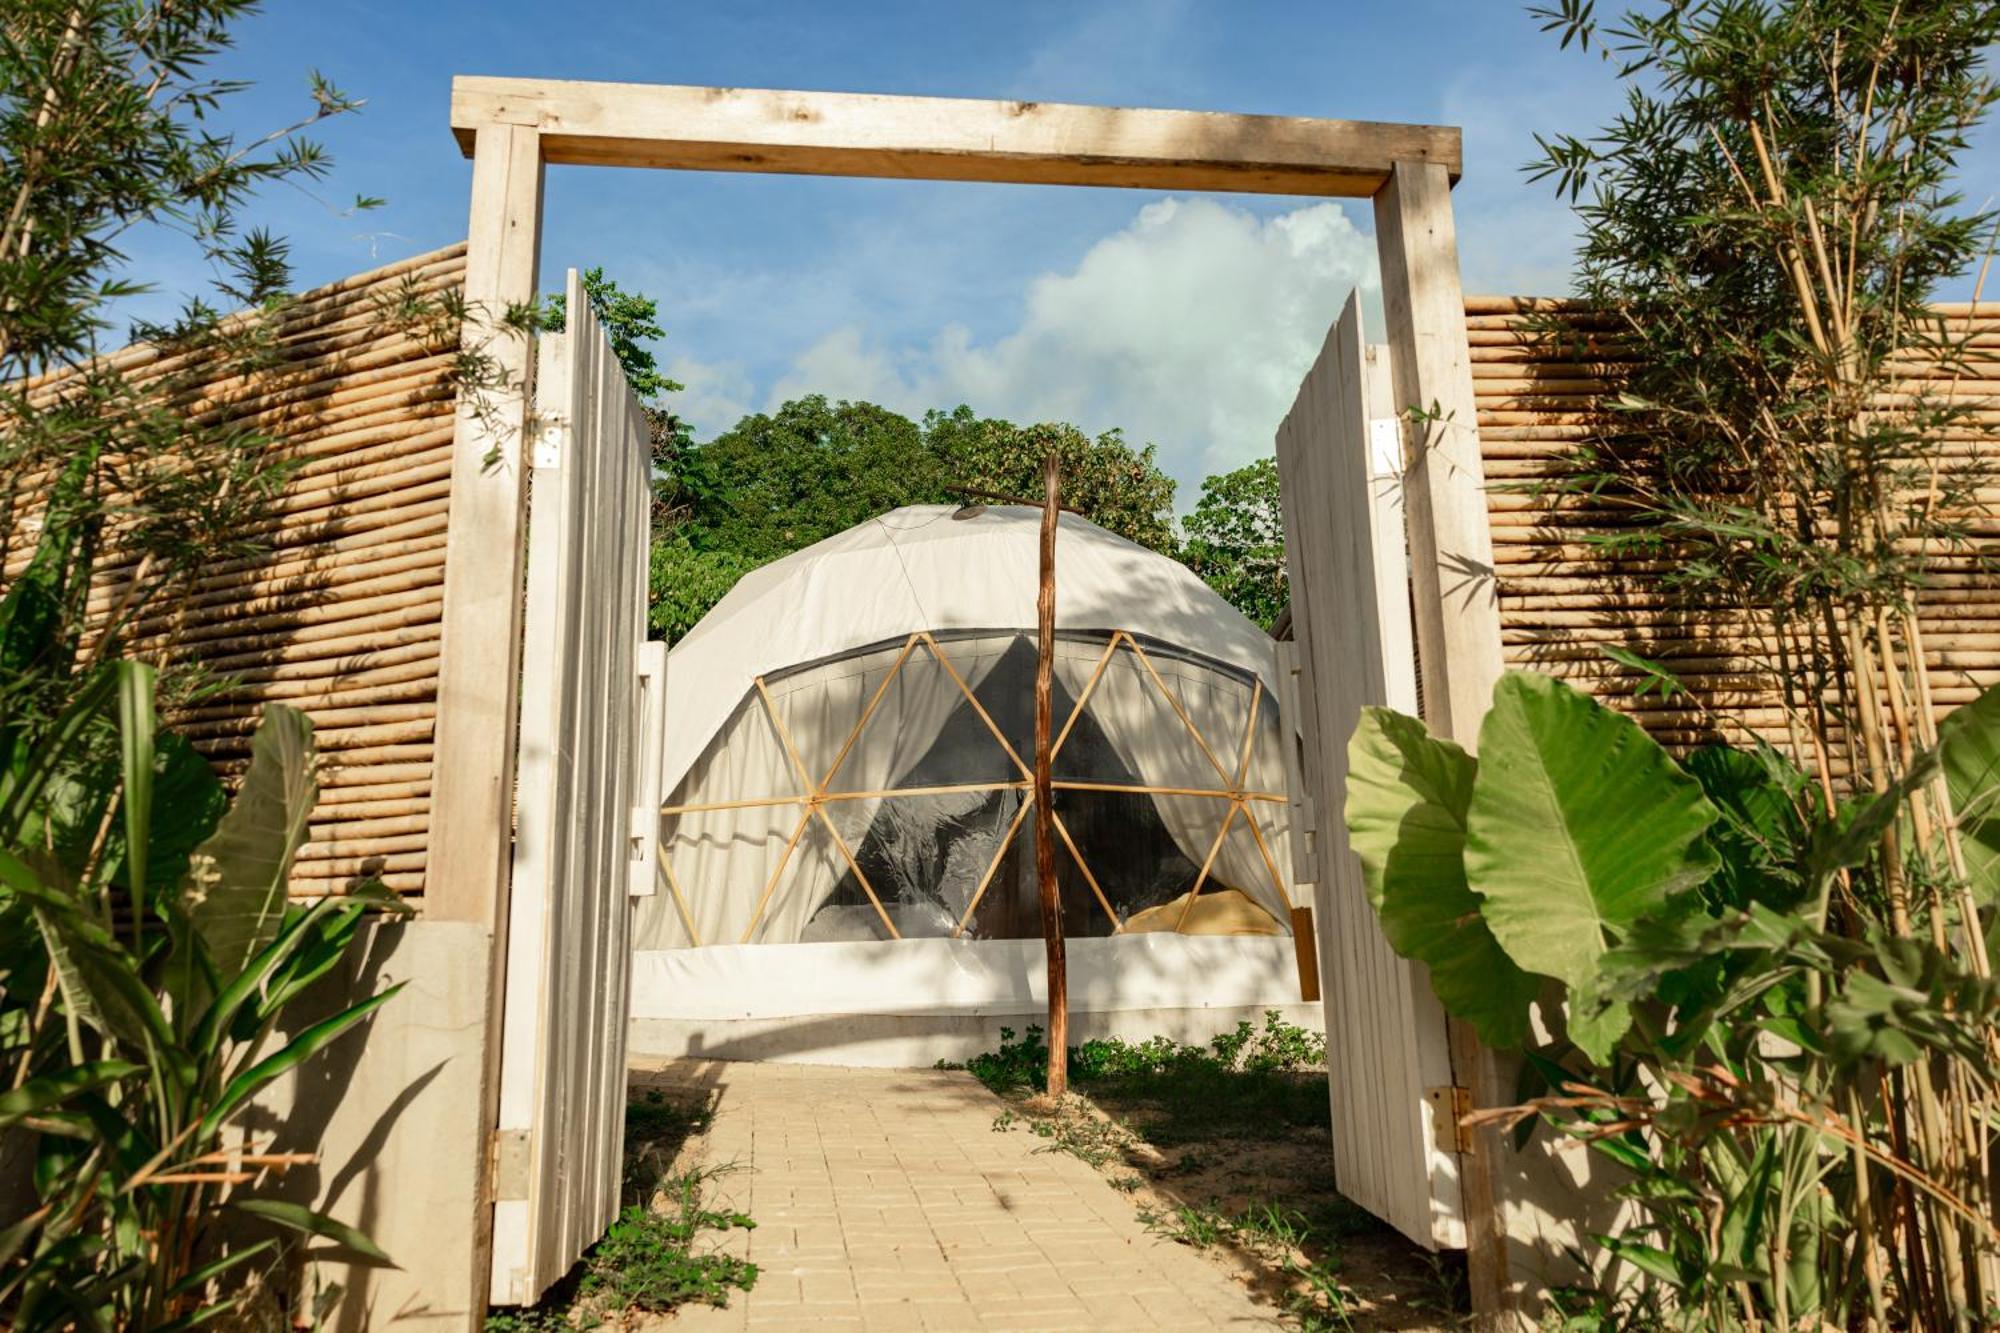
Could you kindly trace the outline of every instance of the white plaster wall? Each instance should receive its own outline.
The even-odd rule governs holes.
[[[630,1047],[633,1058],[702,1058],[918,1068],[995,1049],[1003,1026],[1020,1032],[1046,1015],[1044,947],[1039,940],[930,940],[718,947],[635,953]],[[1287,1021],[1318,1031],[1324,1023],[1320,1005],[1300,1002],[1294,946],[1290,937],[1194,937],[1159,933],[1068,941],[1071,1042],[1114,1035],[1135,1041],[1157,1035],[1198,1043],[1276,1008]]]

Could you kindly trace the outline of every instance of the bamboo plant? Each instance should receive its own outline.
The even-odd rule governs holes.
[[[1997,98],[1987,56],[2000,34],[2000,9],[1966,0],[1661,0],[1601,25],[1587,0],[1536,11],[1563,41],[1611,61],[1627,88],[1626,108],[1599,136],[1548,138],[1531,170],[1574,201],[1581,223],[1576,304],[1612,321],[1625,381],[1541,498],[1599,514],[1605,555],[1661,569],[1656,588],[1709,625],[1784,720],[1758,732],[1665,661],[1618,652],[1706,729],[1716,744],[1671,757],[1630,721],[1548,679],[1506,677],[1472,760],[1405,719],[1370,713],[1354,741],[1348,820],[1392,944],[1429,964],[1441,999],[1497,1045],[1526,1048],[1542,1092],[1498,1121],[1539,1114],[1619,1161],[1640,1221],[1600,1241],[1616,1259],[1595,1307],[1606,1320],[1702,1327],[1974,1328],[2000,1316],[2000,1239],[1994,1205],[1996,994],[1992,968],[2000,696],[1989,693],[1948,715],[1940,687],[1967,693],[1934,642],[1939,584],[1989,579],[1995,416],[1976,390],[1998,328],[1979,307],[1934,305],[1941,283],[1981,278],[1995,217],[1962,201],[1953,182],[1970,135]],[[1562,1015],[1554,1044],[1534,1046],[1528,1015],[1537,1002]],[[1542,336],[1572,338],[1574,324],[1549,318]]]

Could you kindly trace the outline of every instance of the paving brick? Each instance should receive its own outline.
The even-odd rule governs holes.
[[[762,1266],[754,1291],[734,1294],[728,1309],[686,1309],[658,1328],[676,1333],[741,1333],[746,1329],[846,1328],[878,1333],[959,1333],[964,1330],[1230,1329],[1277,1326],[1276,1314],[1192,1252],[1147,1233],[1124,1198],[1090,1167],[1067,1155],[1037,1152],[1041,1139],[992,1130],[1001,1105],[969,1076],[958,1072],[687,1062],[644,1073],[646,1085],[713,1087],[720,1093],[715,1120],[702,1146],[704,1161],[738,1164],[717,1188],[760,1222],[756,1231],[734,1233],[723,1242]]]

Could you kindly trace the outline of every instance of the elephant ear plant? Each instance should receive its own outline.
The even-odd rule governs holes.
[[[51,725],[0,716],[0,1090],[0,1151],[32,1155],[25,1203],[10,1186],[0,1223],[0,1323],[16,1329],[188,1328],[228,1312],[281,1266],[283,1236],[317,1236],[377,1261],[386,1258],[366,1237],[322,1214],[264,1194],[270,1176],[311,1157],[268,1152],[242,1122],[253,1097],[352,1029],[393,995],[394,987],[324,1016],[296,1011],[301,992],[340,963],[371,909],[400,909],[392,894],[379,890],[289,904],[285,885],[317,794],[311,724],[300,711],[268,705],[233,802],[187,741],[156,729],[153,668],[115,660],[90,670]]]
[[[1773,749],[1700,748],[1678,762],[1631,720],[1553,678],[1515,672],[1500,679],[1474,756],[1389,709],[1366,709],[1351,742],[1346,818],[1370,899],[1395,950],[1427,967],[1442,1005],[1491,1046],[1525,1051],[1524,1104],[1475,1118],[1577,1134],[1620,1166],[1640,1223],[1599,1243],[1626,1264],[1624,1289],[1598,1295],[1615,1323],[1711,1328],[1847,1326],[1872,1305],[1894,1310],[1906,1256],[1882,1252],[1883,1218],[1900,1198],[1919,1197],[1959,1233],[1966,1257],[2000,1246],[1986,1198],[1984,1152],[1943,1171],[1914,1164],[1881,1097],[1889,1073],[1921,1065],[1971,1081],[1987,1095],[1976,1137],[1993,1147],[1991,1076],[2000,989],[1932,941],[1844,921],[1864,868],[1910,795],[1906,788],[1856,797],[1826,815],[1811,784]],[[1987,931],[2000,884],[1993,805],[2000,788],[2000,689],[1949,718],[1938,748],[1909,767],[1907,789],[1943,770],[1967,845],[1971,894]],[[1535,1040],[1537,1005],[1554,1039]]]

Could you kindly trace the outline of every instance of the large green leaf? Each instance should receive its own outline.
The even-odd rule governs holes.
[[[311,723],[303,713],[281,705],[268,706],[253,740],[251,762],[231,808],[191,858],[188,912],[223,982],[233,979],[276,936],[285,909],[287,883],[294,855],[307,836],[307,820],[317,798]]]
[[[2000,687],[1993,687],[1952,713],[1939,728],[1939,754],[1961,837],[1971,886],[1982,903],[2000,902]]]
[[[1635,920],[1710,877],[1718,862],[1704,835],[1718,814],[1700,788],[1636,723],[1551,677],[1510,671],[1499,683],[1480,736],[1480,767],[1466,815],[1465,871],[1495,938],[1516,963],[1578,987],[1594,981],[1603,956]]]
[[[138,964],[79,901],[72,886],[42,860],[0,849],[0,885],[24,902],[39,933],[50,967],[55,971],[65,1011],[79,1021],[120,1042],[129,1054],[157,1057],[171,1044],[167,1022],[153,993],[140,974]]]
[[[1447,1012],[1471,1022],[1489,1047],[1521,1046],[1527,1036],[1529,1007],[1541,984],[1501,951],[1482,918],[1479,901],[1467,886],[1463,856],[1466,812],[1474,785],[1476,762],[1455,744],[1431,737],[1421,722],[1386,709],[1365,708],[1350,743],[1345,815],[1351,843],[1362,863],[1367,891],[1392,949],[1427,966],[1434,989]]]
[[[227,794],[208,761],[183,736],[167,733],[156,736],[151,815],[148,828],[147,885],[153,896],[172,889],[185,880],[192,852],[215,831],[229,804]],[[126,883],[126,871],[121,868],[119,880]]]

